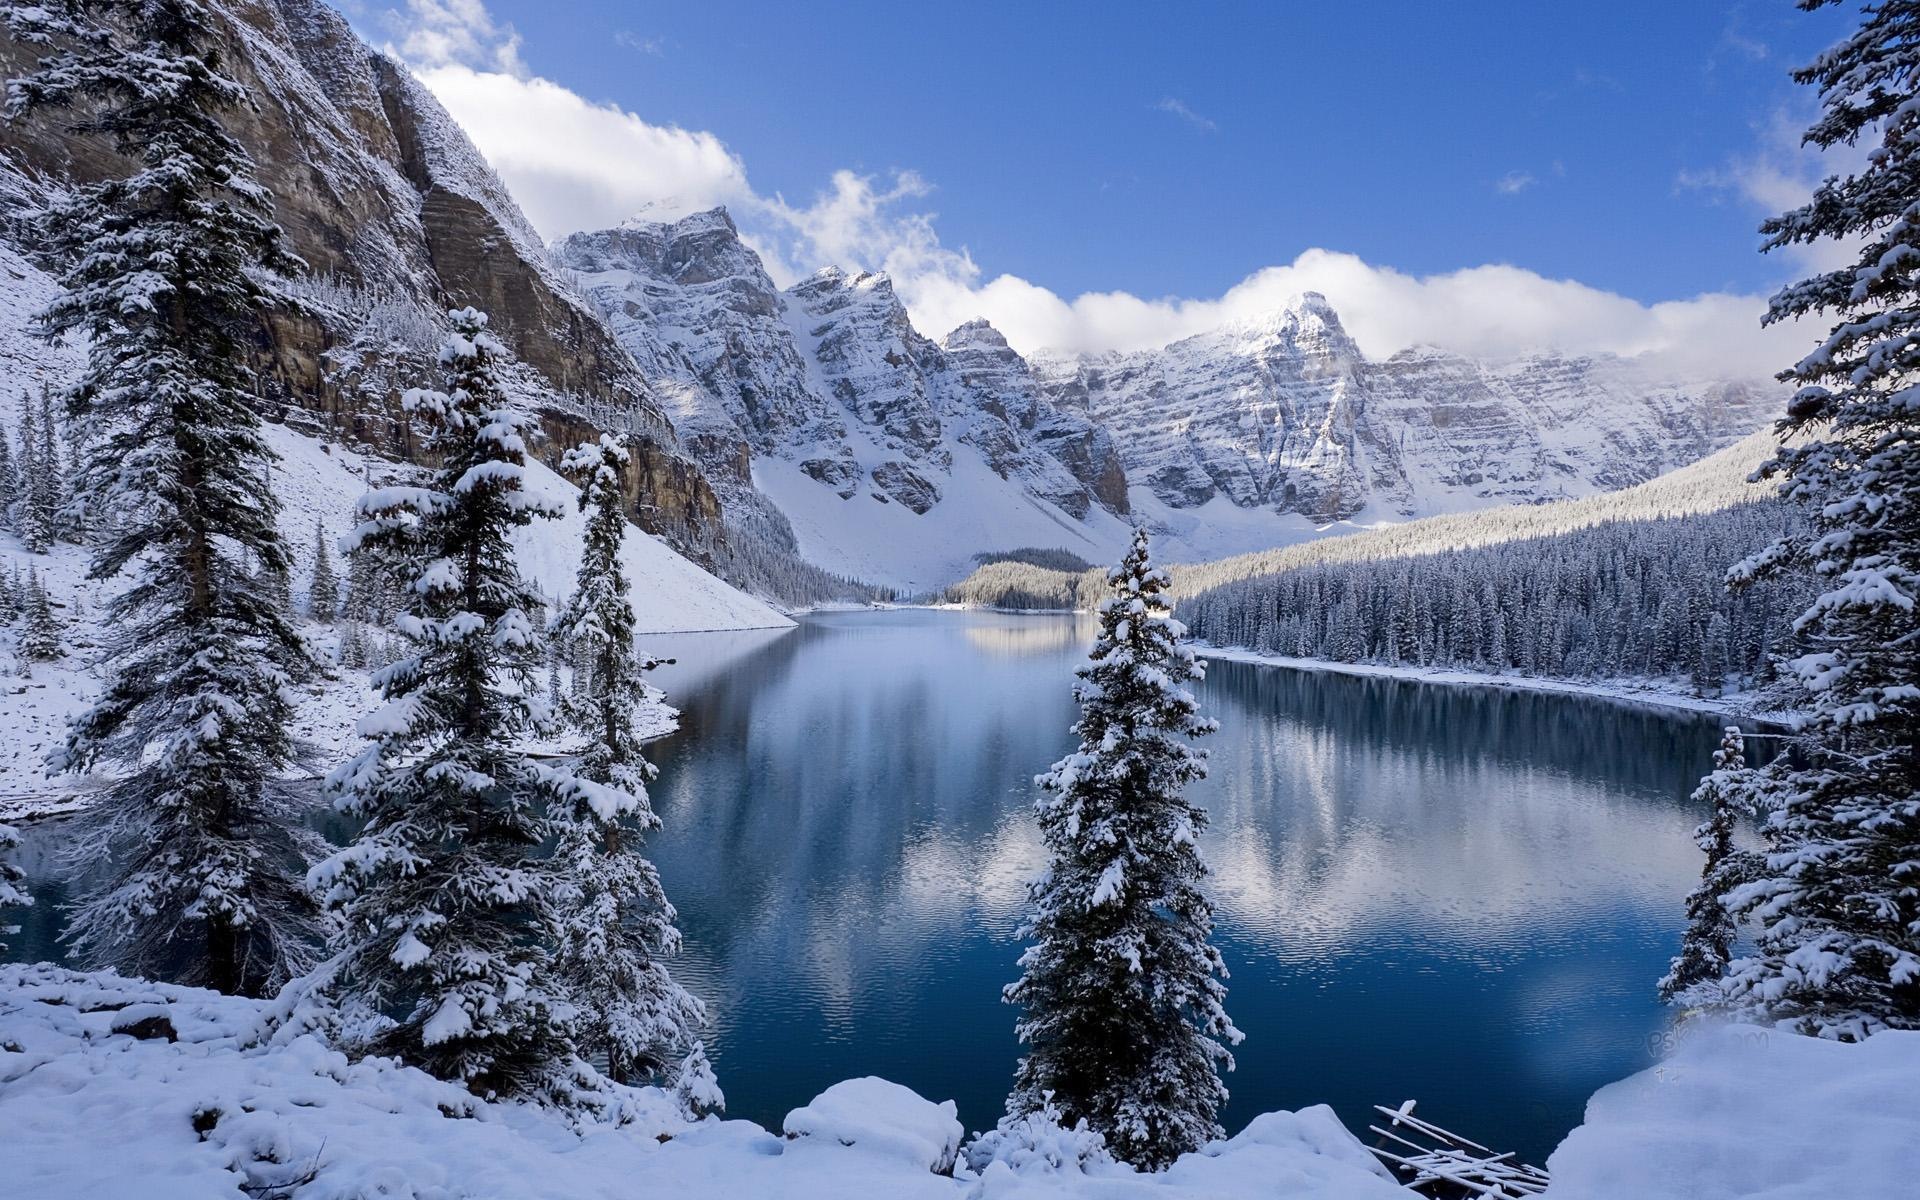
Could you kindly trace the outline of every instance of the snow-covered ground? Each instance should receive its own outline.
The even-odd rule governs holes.
[[[1920,1031],[1886,1032],[1859,1044],[1844,1044],[1749,1026],[1684,1026],[1663,1063],[1599,1090],[1588,1102],[1585,1118],[1548,1159],[1551,1200],[1894,1200],[1920,1192]]]
[[[1278,666],[1300,670],[1351,675],[1404,679],[1427,683],[1581,695],[1626,703],[1755,719],[1758,697],[1752,693],[1729,693],[1716,697],[1699,697],[1683,682],[1668,680],[1568,680],[1508,674],[1494,674],[1460,669],[1345,662],[1268,654],[1236,647],[1216,647],[1200,641],[1196,647],[1205,658]],[[1778,719],[1779,714],[1767,714],[1765,719]]]
[[[642,634],[791,626],[790,618],[714,577],[656,538],[630,527],[622,549],[623,564],[632,580],[638,630]],[[317,518],[335,536],[347,532],[355,504],[368,487],[368,475],[394,471],[393,465],[324,443],[283,426],[269,426],[267,439],[282,459],[275,469],[273,485],[282,502],[281,525],[285,536],[301,558],[303,572],[295,579],[298,593],[310,577],[314,522]],[[556,600],[571,592],[578,564],[585,517],[576,507],[577,489],[539,462],[529,464],[528,479],[531,490],[563,504],[563,517],[539,522],[515,531],[521,571],[547,596]]]
[[[1147,1177],[1085,1153],[1086,1141],[1052,1127],[967,1150],[952,1108],[880,1079],[844,1081],[786,1117],[781,1135],[742,1121],[687,1121],[662,1091],[623,1089],[625,1124],[576,1130],[550,1112],[478,1100],[458,1088],[384,1060],[354,1062],[293,1027],[274,1025],[281,1005],[40,965],[0,966],[0,1129],[6,1129],[4,1194],[46,1200],[137,1196],[144,1200],[214,1200],[269,1195],[288,1200],[520,1200],[524,1197],[835,1200],[1269,1200],[1389,1200],[1410,1195],[1390,1182],[1358,1140],[1323,1106],[1256,1117],[1243,1132]],[[1724,1027],[1681,1038],[1662,1064],[1599,1091],[1585,1119],[1549,1160],[1552,1200],[1886,1200],[1910,1194],[1920,1163],[1911,1115],[1920,1107],[1920,1033],[1882,1033],[1863,1045],[1838,1045],[1750,1027]]]

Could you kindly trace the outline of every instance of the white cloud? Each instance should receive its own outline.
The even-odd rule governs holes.
[[[617,106],[591,102],[555,82],[450,64],[416,69],[416,73],[464,127],[512,191],[536,229],[549,239],[576,230],[609,227],[649,206],[664,219],[722,204],[737,204],[751,197],[743,163],[713,134],[649,123]]]
[[[1089,292],[1070,299],[1014,274],[986,275],[965,249],[944,245],[927,204],[935,189],[912,170],[881,177],[838,170],[820,193],[804,204],[756,191],[740,158],[712,133],[652,123],[616,105],[593,102],[555,82],[499,68],[513,32],[494,28],[477,0],[414,0],[409,12],[431,16],[431,34],[409,35],[401,45],[426,45],[438,59],[414,60],[417,72],[474,138],[544,236],[607,227],[641,211],[661,220],[725,203],[782,285],[828,265],[888,272],[920,329],[935,337],[967,320],[986,316],[1022,351],[1052,348],[1091,352],[1147,348],[1277,309],[1303,290],[1325,293],[1365,352],[1381,357],[1418,343],[1496,357],[1541,349],[1647,355],[1676,370],[1768,374],[1797,355],[1805,339],[1779,329],[1761,331],[1762,297],[1714,293],[1653,304],[1512,266],[1495,264],[1418,277],[1324,248],[1307,250],[1288,263],[1258,270],[1216,298],[1146,298],[1123,292]],[[458,30],[493,29],[493,41],[460,36]]]
[[[1326,295],[1357,342],[1370,356],[1381,357],[1416,344],[1438,345],[1464,353],[1500,357],[1541,349],[1644,355],[1675,371],[1769,373],[1795,356],[1802,340],[1789,331],[1760,329],[1761,297],[1714,293],[1651,305],[1572,281],[1556,280],[1513,266],[1484,266],[1422,277],[1367,263],[1352,254],[1313,249],[1282,266],[1265,267],[1215,299],[1145,299],[1122,292],[1087,293],[1070,301],[1020,278],[1005,274],[983,284],[941,276],[902,283],[902,292],[929,329],[944,329],[972,316],[986,315],[1022,350],[1048,346],[1081,351],[1142,349],[1271,312],[1305,290]]]
[[[614,35],[615,44],[655,57],[663,57],[665,49],[665,40],[660,37],[651,37],[639,34],[631,30],[622,29]]]
[[[1535,176],[1524,171],[1516,170],[1508,173],[1495,181],[1494,187],[1497,192],[1503,195],[1516,195],[1534,186],[1538,181]]]
[[[525,76],[526,69],[519,56],[520,36],[511,26],[496,23],[482,0],[407,0],[405,13],[389,9],[382,18],[399,40],[390,49],[416,67],[427,68],[459,64],[478,66],[513,76]]]
[[[1218,131],[1217,122],[1195,111],[1178,97],[1166,96],[1153,106],[1159,111],[1176,116],[1196,130],[1203,133],[1213,133]]]

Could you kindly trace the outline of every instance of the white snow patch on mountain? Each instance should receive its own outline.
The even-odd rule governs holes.
[[[1097,507],[1079,522],[1052,505],[1005,483],[967,446],[955,449],[950,473],[942,479],[942,501],[921,515],[873,490],[844,500],[785,459],[759,458],[753,462],[753,481],[791,521],[803,558],[830,571],[863,579],[887,581],[909,592],[933,589],[971,571],[974,553],[1033,546],[1065,548],[1093,562],[1115,558],[1130,532],[1126,522]]]

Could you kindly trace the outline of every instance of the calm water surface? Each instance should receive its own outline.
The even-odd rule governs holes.
[[[1260,1111],[1326,1102],[1362,1130],[1371,1104],[1417,1098],[1428,1117],[1538,1162],[1574,1123],[1594,1088],[1646,1066],[1664,1016],[1651,991],[1679,937],[1681,900],[1699,869],[1687,796],[1715,746],[1717,721],[1556,696],[1442,687],[1215,662],[1200,696],[1222,729],[1209,740],[1213,773],[1195,792],[1213,819],[1204,842],[1230,981],[1229,1010],[1245,1033],[1225,1120],[1234,1129]],[[811,616],[793,631],[648,638],[648,647],[680,658],[656,677],[683,712],[682,731],[652,747],[662,773],[652,792],[665,827],[650,845],[687,936],[679,974],[708,1001],[715,1024],[708,1044],[733,1114],[772,1125],[833,1081],[874,1073],[958,1104],[969,1129],[996,1120],[1019,1049],[999,989],[1014,976],[1020,903],[1042,852],[1029,812],[1033,776],[1071,747],[1071,673],[1093,635],[1087,618],[904,611]],[[14,953],[47,958],[57,891],[48,880]],[[24,849],[35,868],[53,825]]]

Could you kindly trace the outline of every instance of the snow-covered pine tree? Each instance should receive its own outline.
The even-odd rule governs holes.
[[[1753,811],[1756,784],[1745,763],[1743,731],[1732,725],[1725,727],[1721,744],[1713,756],[1713,770],[1703,778],[1691,797],[1695,803],[1708,807],[1709,817],[1695,830],[1695,842],[1706,855],[1700,882],[1685,900],[1688,922],[1680,953],[1672,960],[1668,974],[1659,981],[1658,990],[1662,1000],[1688,1002],[1691,989],[1718,981],[1726,969],[1738,927],[1724,900],[1728,892],[1751,876],[1758,863],[1758,855],[1735,850],[1732,836],[1739,814]]]
[[[1785,287],[1770,303],[1768,323],[1827,315],[1837,320],[1826,339],[1781,377],[1799,385],[1778,430],[1795,438],[1759,469],[1807,511],[1808,533],[1783,540],[1734,570],[1736,584],[1798,565],[1813,572],[1822,589],[1795,624],[1809,651],[1792,662],[1808,712],[1800,754],[1774,760],[1771,783],[1776,804],[1763,828],[1768,850],[1762,876],[1734,891],[1732,908],[1761,920],[1756,949],[1728,966],[1723,1000],[1736,1014],[1772,1019],[1821,1036],[1856,1040],[1882,1028],[1920,1028],[1920,412],[1914,401],[1920,354],[1920,4],[1868,4],[1859,29],[1794,75],[1820,92],[1822,112],[1803,140],[1819,148],[1877,142],[1861,170],[1822,182],[1810,202],[1763,225],[1767,249],[1830,241],[1847,246],[1852,262]],[[1806,10],[1831,0],[1800,0]]]
[[[28,551],[34,554],[45,554],[52,544],[54,532],[48,514],[38,502],[38,490],[33,482],[44,474],[35,408],[31,400],[23,399],[19,423],[21,481],[11,511],[14,528]]]
[[[71,536],[66,514],[69,487],[67,473],[62,459],[51,390],[43,385],[40,393],[37,429],[40,439],[35,476],[30,482],[30,494],[36,520],[48,533],[49,540],[79,540]]]
[[[656,769],[645,759],[636,717],[652,705],[643,674],[658,663],[635,649],[635,614],[619,551],[628,526],[621,483],[630,455],[613,436],[569,450],[561,466],[582,485],[579,503],[588,518],[575,588],[553,628],[591,661],[589,688],[562,698],[564,717],[590,739],[576,769],[594,787],[581,789],[573,803],[552,814],[562,830],[555,860],[564,873],[565,910],[559,954],[563,977],[579,1013],[582,1047],[606,1057],[612,1077],[629,1081],[660,1073],[706,1021],[702,1004],[672,978],[663,961],[681,947],[675,913],[643,848],[644,836],[660,824],[645,790]]]
[[[245,341],[277,294],[266,272],[296,269],[242,147],[223,129],[219,115],[248,101],[205,43],[206,10],[195,0],[38,0],[0,4],[0,15],[17,41],[46,50],[35,71],[9,80],[7,114],[67,109],[78,133],[104,136],[133,166],[132,174],[74,187],[38,214],[39,247],[64,266],[65,293],[38,318],[49,337],[84,337],[88,362],[66,399],[89,453],[77,478],[90,506],[116,515],[115,528],[94,545],[92,578],[132,577],[109,606],[111,676],[97,705],[76,720],[54,765],[79,772],[110,763],[123,769],[72,841],[80,855],[111,865],[101,885],[78,903],[67,934],[83,961],[232,991],[263,992],[309,965],[315,914],[296,867],[315,845],[276,780],[294,756],[287,685],[311,667],[303,641],[250,578],[249,562],[285,568],[273,501],[256,484],[272,453],[261,437]]]
[[[316,520],[314,550],[315,564],[309,590],[308,612],[311,619],[330,625],[337,619],[339,607],[339,592],[337,578],[333,565],[334,546],[325,535],[323,524]]]
[[[496,366],[506,351],[471,308],[450,313],[453,328],[440,353],[447,391],[412,390],[403,399],[441,463],[425,485],[376,488],[358,502],[359,525],[342,542],[350,554],[377,554],[404,596],[393,625],[409,640],[408,652],[372,677],[385,702],[358,725],[373,744],[328,777],[340,810],[365,822],[356,840],[313,869],[309,883],[344,914],[328,984],[334,995],[391,1019],[364,1048],[390,1054],[483,1094],[564,1101],[575,1079],[593,1075],[574,1055],[572,1013],[549,950],[561,933],[554,865],[541,846],[560,830],[550,815],[607,790],[539,763],[517,748],[543,710],[534,673],[543,656],[541,633],[527,615],[538,597],[519,574],[510,537],[514,529],[559,512],[524,488],[525,443],[534,422],[504,395]]]
[[[1035,809],[1049,855],[1048,870],[1031,886],[1021,977],[1004,995],[1024,1010],[1016,1030],[1027,1047],[1007,1106],[1010,1117],[1043,1111],[1050,1099],[1067,1121],[1084,1120],[1124,1162],[1156,1171],[1222,1133],[1215,1114],[1228,1095],[1218,1073],[1233,1066],[1228,1046],[1242,1039],[1224,1009],[1226,968],[1210,939],[1212,916],[1196,841],[1207,815],[1183,797],[1183,786],[1205,775],[1205,754],[1187,742],[1215,729],[1186,685],[1203,677],[1204,666],[1183,642],[1185,629],[1164,610],[1168,575],[1152,565],[1144,529],[1108,578],[1110,594],[1099,610],[1100,631],[1087,663],[1078,669],[1079,747],[1037,780],[1045,792]]]
[[[0,916],[6,909],[32,906],[33,899],[26,889],[24,872],[11,860],[10,853],[20,842],[18,831],[12,826],[0,823]],[[0,936],[10,936],[18,932],[18,926],[0,923]],[[5,942],[0,942],[0,952],[7,948]]]
[[[0,429],[0,519],[11,528],[13,507],[18,496],[19,477],[14,460],[10,437],[4,429]]]
[[[263,566],[257,570],[257,584],[261,591],[284,615],[291,617],[293,613],[292,585],[290,565],[277,569]]]
[[[674,1084],[674,1095],[682,1111],[689,1119],[697,1120],[709,1114],[724,1113],[725,1099],[701,1041],[694,1041],[681,1063]]]
[[[20,634],[21,655],[30,662],[49,662],[61,658],[64,653],[64,628],[54,611],[50,598],[35,568],[30,572]]]
[[[549,736],[557,736],[563,729],[563,713],[565,698],[560,676],[559,656],[550,646],[545,687],[546,707],[544,733]]]
[[[368,649],[366,637],[360,623],[349,618],[339,644],[338,659],[341,666],[354,669],[364,669],[368,664]]]

